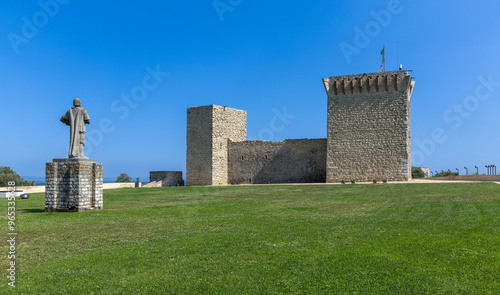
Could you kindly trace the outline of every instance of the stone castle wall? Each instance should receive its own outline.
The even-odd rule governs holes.
[[[367,181],[378,180],[406,181],[411,179],[410,106],[410,99],[414,83],[407,71],[390,72],[332,77],[323,80],[328,96],[327,150],[326,177],[326,182],[337,182],[343,180]]]
[[[326,172],[326,139],[305,139],[289,140],[277,142],[263,141],[257,141],[229,142],[229,152],[228,159],[229,169],[228,180],[230,184],[244,184],[253,183],[257,184],[270,183],[312,183],[325,182]]]
[[[46,170],[45,201],[45,212],[79,212],[95,210],[101,210],[103,207],[103,168],[102,164],[89,161],[79,162],[71,161],[67,159],[62,159],[58,162],[56,158],[53,163],[46,163]]]
[[[188,186],[199,185],[214,185],[227,184],[227,147],[229,139],[233,141],[241,141],[246,140],[246,120],[247,116],[245,111],[214,105],[195,107],[187,109],[187,128],[186,183]]]

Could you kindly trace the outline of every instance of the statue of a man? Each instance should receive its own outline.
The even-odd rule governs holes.
[[[85,134],[86,130],[85,125],[90,123],[90,119],[85,108],[82,108],[80,99],[76,98],[73,102],[74,107],[69,109],[62,117],[60,121],[65,124],[70,126],[70,137],[69,158],[80,158],[89,159],[83,155],[83,151],[85,143]]]

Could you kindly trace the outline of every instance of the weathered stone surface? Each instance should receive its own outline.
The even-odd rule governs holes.
[[[103,207],[103,165],[90,161],[78,161],[76,162],[72,159],[54,159],[54,163],[46,163],[46,170],[45,201],[45,212],[80,212],[94,210],[101,210]]]
[[[253,183],[257,184],[270,183],[318,183],[325,182],[326,172],[326,139],[304,139],[288,140],[278,142],[262,141],[257,141],[229,142],[229,155],[228,159],[229,167],[228,172],[230,184],[240,184]]]
[[[407,71],[390,72],[343,76],[331,77],[323,80],[328,95],[327,154],[326,182],[337,182],[343,180],[368,181],[385,179],[395,181],[406,181],[411,179],[410,106],[410,99],[414,83]]]
[[[184,181],[182,177],[182,171],[150,171],[150,183],[157,182],[158,182],[160,187],[179,186],[184,186]]]
[[[83,151],[85,143],[85,135],[86,131],[85,124],[90,124],[90,118],[85,108],[81,108],[81,102],[78,98],[73,101],[74,107],[69,109],[62,117],[60,121],[69,126],[70,126],[70,145],[68,154],[69,158],[73,158],[88,159],[88,158],[84,156]]]
[[[235,141],[242,141],[246,140],[246,123],[247,115],[245,111],[214,105],[195,107],[187,109],[187,129],[186,182],[188,186],[199,185],[219,185],[228,183],[228,169],[227,165],[228,145],[228,139]]]

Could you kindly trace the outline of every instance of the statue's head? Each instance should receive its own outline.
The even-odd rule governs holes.
[[[77,99],[74,99],[73,103],[74,107],[81,107],[81,103],[80,99],[76,98]]]

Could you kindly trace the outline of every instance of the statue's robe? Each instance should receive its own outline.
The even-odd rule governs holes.
[[[85,109],[81,107],[75,107],[71,108],[62,116],[61,121],[65,124],[70,126],[70,137],[69,158],[86,158],[83,153],[83,149],[85,144],[85,134],[86,130],[85,125],[90,123],[90,119]]]

